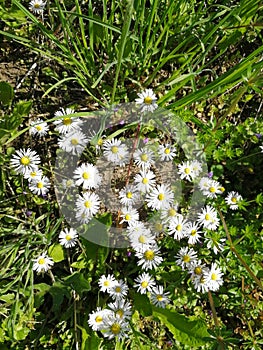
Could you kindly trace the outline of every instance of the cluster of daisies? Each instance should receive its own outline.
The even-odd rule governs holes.
[[[164,260],[161,251],[163,238],[167,237],[175,242],[180,242],[180,249],[174,256],[175,263],[188,273],[197,292],[217,291],[223,283],[223,272],[215,260],[209,265],[198,256],[198,247],[204,244],[216,254],[224,249],[225,238],[211,239],[211,233],[216,232],[219,226],[219,220],[216,209],[210,204],[200,209],[195,221],[189,220],[180,209],[171,183],[166,179],[164,184],[158,168],[170,169],[177,174],[178,181],[196,182],[203,195],[209,200],[213,200],[224,193],[224,188],[219,182],[212,179],[211,174],[203,177],[202,164],[197,160],[188,160],[178,164],[177,155],[177,145],[169,142],[145,142],[143,146],[131,150],[122,139],[106,137],[98,139],[96,154],[113,164],[113,168],[120,167],[133,168],[133,175],[127,176],[126,184],[117,193],[119,204],[118,214],[119,224],[123,228],[139,268],[138,276],[134,280],[134,287],[138,293],[147,295],[154,305],[164,309],[169,303],[169,293],[156,281],[155,277]],[[95,331],[100,331],[104,337],[122,339],[130,331],[129,322],[132,312],[131,302],[127,299],[129,288],[125,280],[116,280],[113,275],[103,276],[99,280],[100,291],[107,293],[113,300],[105,309],[98,308],[89,315],[89,325]],[[73,176],[65,180],[64,186],[77,188],[77,198],[74,206],[76,219],[82,224],[88,224],[91,219],[99,215],[103,201],[96,192],[102,184],[103,175],[97,166],[88,162],[80,162],[73,172]],[[58,147],[68,154],[80,156],[91,140],[83,130],[83,122],[81,118],[70,117],[74,112],[71,108],[58,110],[55,114],[54,129],[59,136]],[[35,194],[45,196],[50,188],[50,180],[44,175],[40,165],[40,156],[30,148],[17,150],[11,159],[11,167],[29,181],[29,189]],[[141,107],[141,112],[152,112],[156,107],[156,97],[150,89],[140,94],[136,101]],[[72,228],[66,228],[59,233],[59,243],[66,248],[72,248],[78,244],[78,232]],[[45,252],[33,260],[33,269],[38,273],[48,272],[53,266],[55,261]],[[29,131],[32,136],[44,137],[49,132],[49,126],[45,121],[38,119],[31,123]],[[226,204],[233,210],[237,209],[242,198],[240,194],[232,191],[225,198]],[[140,217],[141,208],[154,219],[144,223]]]
[[[98,282],[101,291],[106,293],[114,300],[108,304],[107,307],[102,309],[98,307],[89,314],[88,325],[95,331],[99,331],[106,337],[110,339],[115,338],[120,339],[127,337],[131,329],[129,324],[132,314],[132,306],[130,302],[126,300],[129,289],[128,285],[122,280],[116,280],[113,275],[102,275]],[[169,300],[167,296],[168,293],[163,293],[163,286],[156,286],[153,282],[148,279],[144,279],[143,286],[148,285],[151,290],[150,298],[153,304],[160,307],[165,307]],[[142,286],[140,281],[136,284],[140,287]]]

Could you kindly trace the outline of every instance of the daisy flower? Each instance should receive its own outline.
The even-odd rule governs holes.
[[[188,271],[191,275],[191,279],[198,278],[202,277],[205,271],[208,271],[208,269],[206,265],[201,262],[203,261],[199,260],[195,260],[197,261],[194,261],[187,266]]]
[[[36,120],[31,122],[31,126],[29,130],[29,134],[34,136],[35,135],[41,137],[46,135],[49,129],[47,122],[45,122],[41,119],[39,118]]]
[[[149,247],[150,246],[155,244],[155,237],[151,232],[149,229],[143,229],[143,230],[135,232],[133,230],[129,235],[130,243],[134,250],[139,251],[144,251],[148,249]]]
[[[114,315],[114,313],[110,310],[106,309],[102,310],[101,307],[97,307],[97,309],[90,314],[89,313],[88,325],[93,329],[91,330],[96,331],[101,330],[105,328],[105,326],[104,322],[106,321],[107,317],[113,317]]]
[[[169,223],[174,218],[178,215],[178,204],[176,204],[174,203],[173,205],[167,208],[162,210],[161,213],[161,218],[165,223]]]
[[[29,182],[29,188],[32,193],[39,195],[44,195],[48,193],[51,185],[50,180],[45,176],[43,176],[39,178],[36,178],[33,180]]]
[[[58,144],[60,148],[66,152],[70,153],[74,155],[79,155],[82,153],[86,146],[89,140],[88,139],[83,132],[82,132],[78,130],[72,132],[64,135],[58,140]]]
[[[36,167],[32,172],[32,170],[30,171],[27,170],[24,175],[24,178],[28,180],[29,182],[33,180],[35,181],[36,180],[40,179],[42,176],[42,172],[43,174],[42,170],[41,170]]]
[[[143,149],[137,149],[134,153],[133,158],[134,156],[134,163],[140,167],[144,170],[146,170],[151,167],[152,164],[154,164],[154,156],[153,152],[144,147]]]
[[[202,166],[201,162],[197,161],[199,160],[194,160],[193,162],[192,160],[191,166],[193,170],[194,174],[194,177],[192,178],[194,178],[198,177],[202,170]]]
[[[83,189],[87,189],[98,188],[101,182],[101,177],[97,168],[93,164],[85,163],[87,164],[83,164],[77,168],[74,172],[74,176],[73,177],[75,180],[75,184],[78,186],[82,185]]]
[[[158,149],[158,153],[160,157],[161,161],[169,161],[173,159],[176,155],[176,148],[168,143],[164,145],[159,145]]]
[[[219,233],[213,232],[211,235],[211,233],[206,232],[205,235],[205,242],[207,246],[208,249],[212,249],[215,254],[224,250],[225,243],[226,239],[225,238],[221,238]]]
[[[37,14],[42,14],[44,10],[46,3],[41,0],[34,0],[30,1],[29,5],[29,9],[33,12]]]
[[[164,292],[164,287],[162,286],[155,286],[157,287],[153,287],[150,297],[151,302],[156,306],[161,308],[165,308],[167,304],[169,304],[170,301],[168,295],[169,297],[169,292]]]
[[[186,180],[191,181],[196,178],[196,173],[193,167],[191,162],[187,161],[180,164],[178,164],[178,174],[179,174],[181,179],[185,179]]]
[[[210,179],[208,180],[210,180],[206,189],[202,190],[202,192],[206,197],[211,198],[216,198],[218,194],[221,194],[222,192],[222,185],[217,181]]]
[[[135,175],[134,180],[136,188],[139,192],[145,193],[150,191],[155,185],[155,175],[152,171],[148,170],[143,170],[139,172],[141,173]]]
[[[200,180],[198,185],[200,189],[202,192],[203,193],[208,192],[209,190],[210,185],[211,187],[211,183],[213,180],[211,178],[207,177],[202,177]]]
[[[146,197],[147,206],[155,210],[162,210],[167,208],[170,207],[173,202],[174,198],[174,195],[168,185],[161,184],[152,189],[152,191],[147,194]]]
[[[55,130],[59,132],[59,134],[64,135],[68,133],[73,133],[77,131],[80,131],[81,126],[83,123],[82,119],[72,117],[68,117],[66,116],[72,114],[76,111],[70,108],[63,109],[65,108],[60,108],[62,109],[56,112],[55,113],[55,117],[64,117],[54,121],[55,126],[56,124]]]
[[[142,274],[138,276],[135,280],[136,284],[133,285],[135,286],[133,287],[138,288],[138,292],[139,292],[142,294],[146,294],[147,290],[148,291],[150,292],[155,285],[156,283],[152,277],[147,273],[142,273]]]
[[[99,211],[100,205],[100,201],[98,195],[94,193],[90,192],[86,192],[82,194],[82,197],[80,194],[76,202],[76,205],[77,211],[81,213],[81,214],[85,214],[85,216],[90,217],[94,216]]]
[[[120,202],[125,206],[132,206],[137,202],[139,198],[139,194],[137,191],[136,187],[132,185],[127,185],[122,189],[120,190],[119,195]]]
[[[242,197],[238,192],[232,191],[230,192],[229,192],[225,199],[226,203],[230,206],[230,209],[234,210],[238,209],[238,202],[242,201],[243,198]]]
[[[123,219],[120,222],[120,224],[127,222],[129,224],[139,220],[139,214],[137,210],[131,207],[121,208],[121,213],[120,217]]]
[[[61,231],[59,235],[59,243],[66,248],[70,248],[75,246],[77,243],[78,234],[75,229],[71,228],[70,229],[66,228],[65,227],[64,231]]]
[[[39,258],[33,259],[34,264],[33,265],[33,270],[37,272],[38,273],[43,272],[47,272],[54,264],[54,262],[52,258],[48,257],[46,252],[45,252],[38,257]]]
[[[35,151],[34,151],[29,148],[27,149],[23,149],[17,150],[14,155],[13,153],[10,163],[11,167],[19,174],[23,174],[23,175],[27,172],[35,171],[38,167],[38,164],[40,164],[40,158]]]
[[[145,111],[152,112],[159,106],[155,103],[157,99],[157,98],[152,89],[147,89],[141,93],[138,93],[138,97],[139,98],[135,99],[136,104],[137,104],[141,105],[141,109],[143,113]]]
[[[183,217],[181,214],[179,214],[170,219],[168,229],[168,234],[172,234],[174,235],[174,239],[179,240],[180,240],[185,236],[185,232],[187,224],[187,222]]]
[[[216,292],[223,283],[223,279],[222,278],[223,274],[221,270],[217,265],[216,263],[212,263],[211,268],[209,271],[205,271],[204,274],[204,279],[205,279],[207,284],[208,284],[209,289]]]
[[[192,282],[194,286],[194,287],[198,293],[205,293],[209,291],[209,284],[208,282],[203,275],[197,275],[199,276],[195,276],[192,278]]]
[[[74,187],[75,187],[75,183],[73,179],[63,179],[61,185],[62,183],[62,188],[66,190],[67,189]]]
[[[124,320],[126,319],[121,318],[117,315],[118,316],[111,316],[107,317],[104,324],[105,328],[104,328],[102,333],[105,338],[111,339],[115,338],[119,341],[120,341],[124,338],[128,338],[128,334],[131,330],[129,324]]]
[[[113,286],[108,290],[109,294],[111,295],[114,300],[118,300],[123,298],[126,297],[126,296],[128,292],[128,287],[126,283],[121,279],[121,280],[115,282]]]
[[[195,244],[200,241],[201,233],[200,228],[198,224],[194,222],[189,222],[186,224],[185,231],[185,237],[189,238],[188,239],[188,244]]]
[[[104,141],[102,147],[104,156],[105,156],[108,161],[116,164],[120,166],[126,165],[124,164],[129,160],[128,156],[129,154],[126,145],[121,143],[121,141],[113,138],[114,139]]]
[[[186,247],[182,247],[179,251],[177,255],[175,256],[176,260],[176,264],[182,267],[183,271],[184,270],[189,267],[188,266],[196,261],[197,261],[197,253],[191,248]]]
[[[263,153],[263,145],[261,146],[259,146],[261,150],[261,153]]]
[[[119,318],[124,320],[128,320],[131,318],[132,312],[132,307],[130,303],[125,301],[124,299],[121,299],[117,300],[113,303],[109,303],[108,306],[109,309],[114,312],[115,316],[119,317]]]
[[[90,222],[93,217],[94,216],[92,216],[86,212],[79,212],[79,210],[76,214],[76,220],[81,224],[86,224]]]
[[[201,213],[198,214],[198,219],[197,221],[205,228],[212,230],[216,230],[219,225],[219,219],[217,218],[217,214],[215,209],[212,207],[208,205],[206,207],[201,209]]]
[[[145,251],[137,251],[135,255],[141,260],[138,261],[138,265],[142,267],[142,269],[147,270],[156,268],[162,263],[163,259],[159,254],[160,254],[160,251],[157,245],[156,244],[148,247],[147,247]]]
[[[106,276],[107,275],[102,275],[99,280],[98,283],[100,287],[100,291],[104,292],[108,292],[110,288],[114,287],[116,280],[114,276],[109,274]]]

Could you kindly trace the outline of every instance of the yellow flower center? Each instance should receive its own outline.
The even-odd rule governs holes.
[[[115,291],[116,293],[120,293],[121,291],[121,287],[117,286],[116,288],[115,286]]]
[[[116,311],[116,314],[121,318],[123,318],[124,312],[122,309],[120,309]]]
[[[37,125],[36,128],[39,132],[40,131],[42,130],[42,126],[41,125]]]
[[[142,181],[143,184],[148,184],[149,180],[147,178],[143,178]]]
[[[168,148],[167,147],[164,151],[165,154],[170,154],[170,149]]]
[[[142,154],[140,158],[141,158],[142,161],[146,162],[148,159],[148,155],[144,153],[145,154]]]
[[[99,140],[98,138],[97,144],[98,146],[102,146],[103,142],[103,140],[101,137]]]
[[[37,188],[41,189],[41,188],[45,187],[44,186],[43,182],[38,182],[37,184]]]
[[[117,146],[113,146],[112,148],[111,146],[111,150],[113,154],[117,154],[118,152],[118,147]]]
[[[63,119],[63,124],[67,126],[71,125],[72,123],[72,122],[71,118],[68,117]]]
[[[66,186],[69,187],[72,185],[73,181],[70,179],[66,181]]]
[[[160,193],[158,196],[158,200],[162,201],[162,199],[163,201],[165,197],[163,193]]]
[[[121,326],[117,323],[113,323],[111,327],[111,332],[115,335],[119,334],[121,329]]]
[[[188,263],[189,263],[191,259],[189,255],[187,255],[183,256],[183,260],[182,258],[183,262]]]
[[[30,176],[33,178],[37,175],[35,171],[34,171],[30,173]]]
[[[190,174],[191,171],[190,168],[185,168],[184,172],[187,174]]]
[[[90,178],[90,174],[86,172],[85,171],[82,175],[83,179],[87,180],[88,179]]]
[[[202,273],[202,268],[198,266],[196,268],[195,266],[194,273],[197,275],[201,275]]]
[[[35,3],[34,6],[34,8],[38,9],[39,7],[40,9],[40,4],[39,3]]]
[[[214,281],[218,280],[217,279],[217,274],[213,273],[211,275],[211,279]]]
[[[139,239],[137,240],[141,243],[144,244],[146,241],[146,237],[144,235],[140,235]]]
[[[177,231],[181,231],[182,229],[182,225],[178,224],[176,227],[176,229]]]
[[[148,282],[147,281],[143,281],[142,283],[141,281],[141,285],[143,288],[147,288],[148,284]]]
[[[146,260],[153,260],[155,255],[154,251],[150,250],[144,252],[144,256]]]
[[[107,281],[104,281],[103,285],[106,287],[108,287],[110,284],[109,280],[105,280]]]
[[[234,204],[235,203],[237,202],[237,198],[236,197],[232,197],[231,200]]]
[[[158,232],[162,231],[163,225],[160,223],[156,223],[155,226],[156,231],[160,231]]]
[[[131,215],[130,214],[126,214],[125,216],[125,220],[129,221],[130,219],[131,221]]]
[[[74,138],[72,139],[71,140],[71,144],[74,145],[78,145],[79,143],[78,139]]]
[[[177,213],[175,209],[171,208],[168,210],[168,216],[173,217],[177,214],[175,213]]]
[[[102,316],[100,315],[98,315],[95,319],[95,320],[97,323],[101,323],[103,320]]]
[[[144,103],[147,104],[151,104],[152,102],[152,98],[150,96],[146,96],[144,99]]]
[[[156,298],[158,301],[162,301],[163,300],[163,296],[161,295],[157,295]]]
[[[130,199],[134,196],[133,195],[132,192],[127,192],[126,195],[127,198]]]
[[[91,201],[87,200],[89,201],[85,201],[84,204],[84,206],[87,208],[91,208],[92,204]]]
[[[211,216],[208,214],[205,215],[205,220],[208,220],[206,221],[211,220]]]
[[[225,188],[223,187],[219,187],[219,190],[222,192],[226,191],[225,190]]]
[[[30,160],[29,157],[25,156],[20,159],[20,163],[25,166],[30,164]]]
[[[194,228],[191,232],[191,235],[194,236],[195,236],[197,232]]]
[[[214,187],[210,187],[209,190],[211,193],[215,193],[216,192],[216,188]]]
[[[65,236],[65,238],[68,242],[69,241],[73,238],[68,234]]]
[[[40,258],[39,260],[38,258],[38,264],[41,265],[45,264],[45,259],[44,258]]]

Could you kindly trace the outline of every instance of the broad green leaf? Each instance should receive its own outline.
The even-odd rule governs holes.
[[[83,273],[78,272],[74,272],[73,274],[63,279],[66,285],[70,286],[73,289],[80,295],[82,295],[83,292],[88,291],[91,289],[89,281],[83,276]]]
[[[89,349],[96,350],[100,350],[101,339],[97,336],[95,332],[92,331],[92,332],[90,335],[85,328],[78,325],[78,327],[81,331],[81,338],[82,336],[81,343],[81,350],[91,350]]]
[[[69,299],[71,296],[70,291],[69,293],[68,287],[63,284],[59,282],[56,282],[50,287],[49,292],[51,295],[53,300],[52,311],[56,312],[57,311],[59,310],[61,304],[62,304],[64,297],[66,297]]]
[[[185,345],[190,345],[188,346],[195,347],[205,345],[210,337],[205,324],[206,323],[199,319],[190,319],[176,312],[165,309],[158,308],[153,306],[153,315],[159,319],[169,330],[173,335],[175,339]]]
[[[21,116],[23,117],[28,115],[31,109],[32,103],[32,101],[19,101],[14,108],[13,115],[16,116]]]
[[[2,81],[0,83],[0,103],[1,103],[5,106],[10,104],[13,99],[14,95],[14,90],[12,86],[9,83]]]
[[[143,294],[136,293],[132,293],[133,295],[132,294],[135,309],[143,316],[145,317],[153,315],[152,314],[152,306],[147,296]]]
[[[48,255],[55,261],[53,262],[58,262],[63,261],[65,257],[64,256],[64,251],[61,245],[59,244],[54,244],[50,246],[48,250]]]

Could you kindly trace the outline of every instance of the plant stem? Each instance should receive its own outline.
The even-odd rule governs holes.
[[[259,288],[263,290],[263,287],[261,282],[256,276],[250,268],[246,262],[243,258],[237,251],[234,245],[232,240],[223,215],[220,209],[221,208],[218,208],[218,212],[222,222],[224,229],[226,233],[227,239],[229,240],[230,246],[231,251],[235,254],[238,259],[247,271],[253,280],[255,281]]]
[[[114,82],[112,94],[111,99],[111,104],[115,103],[114,102],[118,80],[124,52],[125,47],[128,34],[130,26],[132,15],[134,0],[128,0],[127,3],[126,13],[125,15],[124,22],[122,30],[121,38],[120,39],[120,43],[118,55],[117,64]]]
[[[208,291],[208,296],[211,309],[214,321],[216,327],[219,328],[219,323],[215,307],[211,291]]]

